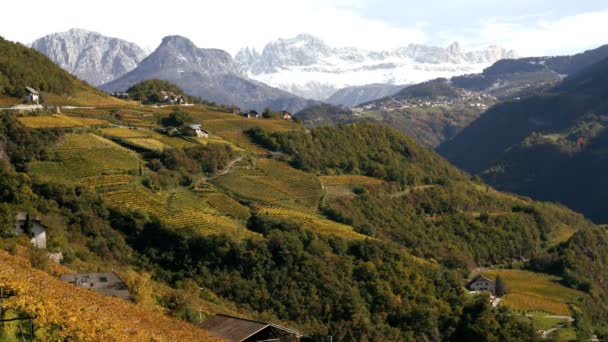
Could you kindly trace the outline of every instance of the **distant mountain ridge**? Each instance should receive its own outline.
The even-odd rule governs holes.
[[[407,86],[402,85],[382,84],[368,84],[370,85],[354,86],[343,88],[335,92],[328,98],[323,101],[335,105],[341,105],[349,107],[353,107],[359,104],[375,100],[381,98],[393,95]]]
[[[296,111],[313,104],[313,102],[247,78],[242,69],[232,58],[230,54],[225,51],[217,49],[204,49],[196,47],[193,42],[182,36],[166,36],[155,51],[143,60],[135,69],[118,79],[101,86],[101,89],[109,92],[122,91],[141,81],[152,79],[160,79],[174,83],[189,94],[208,100],[224,104],[234,104],[242,108],[262,110],[267,107],[277,110],[283,110]]]
[[[78,77],[96,86],[109,82],[121,76],[134,69],[146,56],[147,52],[136,44],[117,38],[108,37],[95,32],[79,29],[72,29],[68,31],[50,34],[34,41],[31,46],[47,56],[61,67]]]
[[[455,164],[469,171],[481,174],[489,182],[502,189],[544,200],[559,201],[583,213],[597,222],[608,222],[604,204],[608,199],[608,184],[605,176],[608,171],[608,124],[608,57],[574,74],[561,83],[536,95],[500,104],[487,111],[452,140],[440,146],[437,150]]]
[[[339,89],[351,86],[358,86],[375,83],[382,83],[395,85],[416,83],[439,77],[449,77],[462,74],[479,72],[485,67],[503,58],[514,58],[516,53],[493,45],[486,49],[477,51],[466,51],[456,42],[445,48],[414,44],[404,47],[381,51],[368,51],[351,47],[332,48],[319,38],[306,34],[300,34],[294,38],[277,40],[267,44],[261,53],[251,48],[241,49],[234,58],[247,72],[250,77],[301,96],[321,100],[328,98]]]

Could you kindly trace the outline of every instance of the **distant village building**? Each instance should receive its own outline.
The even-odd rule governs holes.
[[[94,273],[72,274],[65,274],[61,275],[60,280],[66,283],[69,283],[81,288],[90,289],[105,295],[121,298],[126,300],[130,300],[130,293],[127,286],[122,279],[121,279],[113,272],[106,272],[104,273]]]
[[[165,103],[176,104],[181,104],[185,103],[185,99],[183,95],[176,94],[172,92],[161,90],[159,93],[159,97],[161,102]]]
[[[38,91],[31,87],[27,86],[25,88],[26,93],[25,98],[28,102],[29,102],[38,104],[40,99],[40,95],[38,92]]]
[[[493,294],[495,293],[495,288],[496,286],[494,281],[485,276],[481,275],[479,275],[470,282],[468,286],[470,290],[475,291],[485,291],[489,292]]]
[[[262,116],[255,110],[251,110],[251,111],[243,113],[241,113],[241,116],[247,118],[259,118]]]
[[[202,129],[201,125],[199,124],[191,124],[184,128],[184,129],[187,135],[195,136],[201,138],[208,138],[209,134],[206,130]]]
[[[210,334],[228,341],[235,342],[248,342],[275,341],[279,342],[288,341],[299,341],[304,336],[297,331],[273,324],[240,318],[222,314],[218,314],[201,323],[199,327],[207,330]]]
[[[129,99],[129,93],[125,92],[116,92],[112,95],[115,97],[121,99]]]
[[[46,237],[47,227],[43,225],[40,220],[31,220],[31,227],[25,227],[28,223],[28,215],[25,213],[18,213],[15,218],[15,223],[14,228],[17,235],[23,234],[27,231],[29,231],[30,241],[33,246],[42,249],[46,249]]]
[[[283,112],[283,117],[281,117],[285,120],[292,120],[292,114],[290,112],[286,111]]]

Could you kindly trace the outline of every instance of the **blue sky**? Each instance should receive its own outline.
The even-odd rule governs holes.
[[[387,49],[414,43],[444,46],[455,40],[467,48],[476,48],[493,44],[516,50],[520,56],[576,53],[608,43],[608,1],[524,0],[495,1],[491,0],[416,1],[406,0],[308,0],[293,1],[283,0],[236,0],[208,1],[174,0],[169,2],[160,0],[138,1],[113,0],[95,1],[55,0],[29,0],[27,18],[10,13],[23,13],[23,5],[17,1],[9,1],[3,5],[3,18],[0,22],[0,36],[26,43],[49,33],[67,30],[74,27],[83,28],[135,42],[149,49],[154,49],[165,35],[176,34],[187,36],[199,46],[220,48],[235,53],[242,46],[251,46],[261,49],[267,42],[281,37],[289,38],[301,33],[309,33],[318,36],[334,46],[353,46],[369,49]]]

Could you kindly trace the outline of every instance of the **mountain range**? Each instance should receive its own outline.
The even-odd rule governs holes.
[[[113,81],[99,87],[107,92],[124,91],[133,85],[144,80],[157,79],[169,81],[176,84],[189,94],[208,100],[225,104],[234,104],[242,108],[262,110],[267,107],[277,110],[297,111],[311,105],[312,101],[307,100],[248,78],[243,72],[241,68],[226,51],[215,49],[204,49],[196,47],[189,39],[179,36],[168,36],[163,39],[159,47],[147,57],[133,70]]]
[[[241,49],[234,58],[246,71],[251,78],[307,98],[325,100],[339,89],[351,86],[358,86],[376,83],[396,85],[417,83],[439,77],[448,77],[479,72],[484,68],[503,58],[514,58],[516,53],[496,46],[491,46],[483,50],[475,51],[466,51],[456,42],[445,48],[415,44],[383,51],[369,51],[351,47],[331,47],[319,38],[306,34],[301,34],[292,39],[279,39],[266,45],[261,53],[251,48]]]
[[[441,78],[403,87],[384,97],[355,105],[351,111],[325,106],[317,106],[298,114],[307,125],[311,127],[322,125],[362,121],[376,121],[389,125],[414,138],[420,143],[430,147],[436,147],[453,138],[462,130],[474,121],[486,110],[496,103],[529,97],[543,92],[558,84],[569,75],[573,75],[608,57],[608,46],[602,46],[585,52],[568,56],[531,57],[514,59],[503,59],[484,69],[481,73],[456,76],[449,79]],[[339,91],[327,101],[337,105],[341,101],[347,102],[349,94],[353,94],[352,98],[362,99],[365,91],[357,92],[358,86]],[[382,91],[386,85],[379,85],[372,89]],[[470,160],[476,159],[471,155]],[[467,155],[464,148],[463,153]]]
[[[46,55],[65,70],[95,86],[109,82],[133,70],[149,53],[136,44],[117,38],[107,37],[95,32],[79,29],[72,29],[65,32],[50,34],[34,41],[30,46]]]

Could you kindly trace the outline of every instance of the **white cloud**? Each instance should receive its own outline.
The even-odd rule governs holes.
[[[608,10],[573,15],[550,21],[543,20],[543,13],[526,13],[523,8],[519,17],[482,19],[479,23],[462,21],[452,18],[434,18],[453,26],[446,32],[436,33],[437,28],[423,18],[401,23],[369,18],[369,10],[377,5],[372,0],[308,0],[292,1],[278,0],[166,1],[155,0],[143,1],[108,0],[103,1],[29,0],[27,12],[19,1],[7,1],[3,6],[0,34],[6,38],[27,43],[48,33],[64,31],[74,27],[83,28],[135,42],[149,49],[154,49],[165,35],[178,34],[191,38],[198,46],[220,48],[235,53],[242,46],[253,46],[260,49],[268,42],[280,37],[289,38],[301,33],[313,34],[336,46],[354,46],[370,49],[385,49],[415,43],[446,45],[456,39],[468,48],[495,44],[515,49],[521,55],[536,55],[574,53],[606,43],[604,32],[608,32]],[[401,7],[385,2],[382,11]],[[461,0],[463,5],[477,6],[477,1]],[[422,4],[424,8],[434,5]]]
[[[496,18],[484,20],[478,25],[464,30],[458,35],[451,32],[443,32],[441,36],[445,41],[459,40],[470,46],[477,46],[495,44],[514,49],[522,56],[532,56],[566,54],[576,53],[608,43],[608,39],[604,33],[608,31],[608,11],[599,11],[573,15],[553,20],[538,19],[524,24],[515,20]]]
[[[157,0],[143,2],[118,0],[107,0],[92,6],[90,2],[32,0],[28,6],[35,9],[24,14],[22,5],[16,0],[3,4],[3,18],[0,22],[0,34],[8,39],[29,42],[49,33],[63,31],[74,27],[83,28],[135,42],[145,47],[153,49],[159,44],[162,36],[177,34],[191,38],[199,47],[213,47],[225,49],[233,53],[242,46],[254,46],[260,49],[266,43],[279,37],[289,38],[301,33],[309,33],[318,36],[332,44],[357,46],[371,49],[392,47],[413,42],[423,42],[426,36],[421,29],[396,27],[378,20],[366,19],[359,12],[362,2],[350,3],[344,0],[326,1],[319,0],[303,1],[263,0],[253,1],[243,0],[203,1],[199,2],[174,0],[169,2]],[[5,15],[12,12],[20,15]]]

